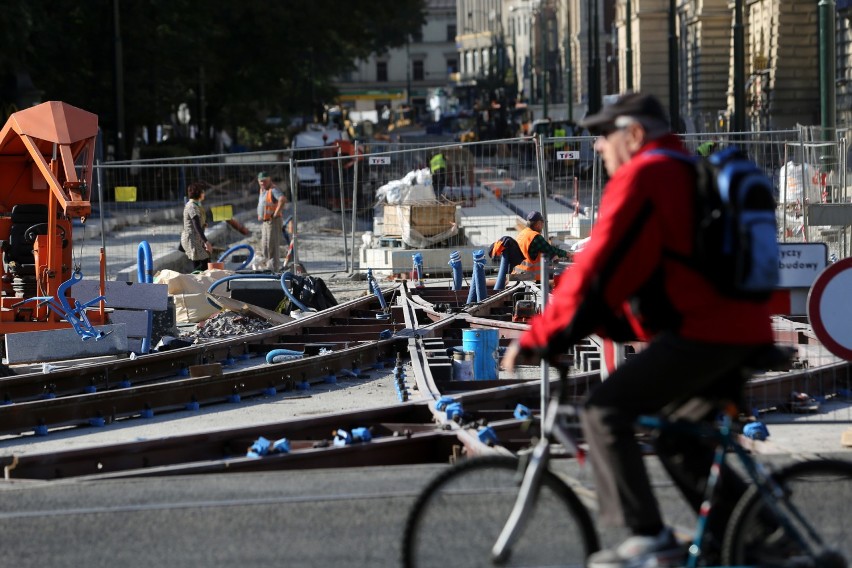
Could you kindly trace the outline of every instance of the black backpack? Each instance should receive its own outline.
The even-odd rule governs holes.
[[[736,147],[730,147],[702,158],[660,149],[651,152],[665,155],[690,164],[695,169],[696,183],[694,252],[693,257],[681,259],[698,270],[724,295],[732,298],[764,302],[776,288],[779,281],[779,251],[777,242],[776,205],[775,194],[772,182],[758,166]]]

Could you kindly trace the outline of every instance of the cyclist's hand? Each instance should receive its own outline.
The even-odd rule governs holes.
[[[514,376],[515,367],[516,363],[515,362],[520,350],[520,346],[517,340],[513,340],[506,349],[501,361],[503,369]]]

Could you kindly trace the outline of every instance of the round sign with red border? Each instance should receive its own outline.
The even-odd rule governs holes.
[[[852,361],[852,302],[849,297],[852,292],[852,258],[845,258],[830,265],[818,275],[809,293],[807,303],[807,314],[816,337],[833,355]]]

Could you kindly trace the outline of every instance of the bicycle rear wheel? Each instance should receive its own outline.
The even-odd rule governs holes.
[[[517,459],[509,456],[486,456],[464,460],[443,472],[426,486],[411,509],[406,523],[403,542],[403,567],[412,568],[459,566],[492,566],[490,552],[514,505],[521,479]],[[598,549],[598,538],[589,513],[572,490],[552,473],[545,471],[535,507],[505,566],[583,566],[587,556]]]
[[[852,559],[852,541],[849,537],[848,520],[852,514],[852,462],[836,460],[811,460],[790,465],[773,474],[774,479],[784,488],[785,498],[775,501],[801,534],[807,537],[809,542],[815,542],[808,535],[808,529],[794,519],[789,513],[791,506],[799,511],[822,542],[822,546],[814,545],[818,554],[814,565],[833,568],[847,566]],[[808,557],[800,545],[779,526],[756,487],[751,487],[740,500],[732,513],[723,542],[722,558],[725,566],[750,565],[782,566]]]

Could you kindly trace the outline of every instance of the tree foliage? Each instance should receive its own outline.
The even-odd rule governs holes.
[[[195,123],[208,129],[227,127],[233,133],[237,127],[260,130],[268,117],[311,116],[320,104],[330,102],[336,93],[331,79],[353,68],[356,60],[400,45],[424,23],[424,0],[160,0],[132,2],[117,0],[16,0],[4,7],[4,16],[0,21],[0,77],[4,78],[0,99],[4,111],[15,110],[17,78],[28,73],[43,100],[61,100],[98,114],[102,129],[113,133],[121,128],[117,109],[123,108],[124,132],[133,133],[138,126],[168,123],[181,103],[188,103]],[[123,105],[117,105],[119,88],[123,86]],[[120,66],[115,53],[121,52]]]

